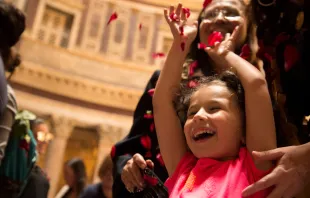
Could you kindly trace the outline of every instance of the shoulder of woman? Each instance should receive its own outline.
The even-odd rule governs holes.
[[[66,185],[62,187],[55,197],[56,198],[61,198],[67,193],[70,188],[68,185]]]

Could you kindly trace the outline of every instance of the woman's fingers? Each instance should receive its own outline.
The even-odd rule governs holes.
[[[170,23],[169,15],[168,14],[168,10],[166,9],[164,9],[164,16],[167,23]]]
[[[175,14],[178,15],[176,16],[180,18],[180,16],[182,9],[182,5],[183,4],[179,3],[176,9]]]
[[[173,12],[174,14],[174,6],[170,6],[169,11],[169,17]]]
[[[138,154],[135,154],[133,157],[133,162],[136,163],[139,168],[143,170],[143,168],[144,170],[147,166],[146,162],[142,155]]]
[[[135,186],[136,187],[140,189],[143,189],[144,185],[144,181],[143,181],[141,173],[141,169],[134,163],[133,163],[131,168],[129,170],[131,174],[132,178],[132,182]]]
[[[154,168],[154,163],[150,160],[146,160],[147,166],[148,167],[152,169]]]

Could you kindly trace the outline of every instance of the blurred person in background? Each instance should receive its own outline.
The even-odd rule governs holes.
[[[38,165],[35,165],[32,170],[29,176],[27,184],[20,198],[29,198],[27,197],[36,198],[46,198],[48,194],[49,188],[50,186],[48,177]],[[37,142],[37,146],[36,149],[38,154],[38,158],[41,155],[45,154],[47,147],[50,141],[52,140],[53,136],[49,131],[48,125],[47,125],[43,119],[39,118],[36,119],[30,122],[30,127]]]
[[[85,166],[84,161],[78,158],[74,158],[66,162],[64,166],[64,177],[66,184],[67,185],[63,186],[56,196],[56,198],[79,198],[85,187],[87,178]]]
[[[101,181],[98,183],[91,185],[88,186],[84,191],[80,197],[81,198],[112,198],[113,175],[112,171],[113,167],[113,163],[111,158],[110,156],[106,156],[101,165],[99,170],[98,175]]]

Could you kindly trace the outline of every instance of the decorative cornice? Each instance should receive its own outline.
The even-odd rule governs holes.
[[[86,79],[82,77],[73,76],[69,74],[64,73],[37,65],[33,63],[24,61],[22,66],[17,69],[11,80],[14,82],[38,89],[40,89],[52,93],[83,101],[106,106],[111,107],[133,111],[142,93],[142,91],[126,89],[92,80]]]
[[[58,2],[69,7],[81,10],[85,9],[84,8],[84,6],[80,0],[52,0],[52,2]]]

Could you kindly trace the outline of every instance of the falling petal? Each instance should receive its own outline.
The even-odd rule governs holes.
[[[190,9],[188,8],[182,8],[183,13],[185,14],[186,18],[189,18],[191,13],[190,14]]]
[[[156,58],[161,58],[165,57],[165,54],[161,52],[157,52],[159,53],[153,53],[152,57],[155,59]]]
[[[107,24],[108,25],[113,21],[117,19],[118,17],[117,13],[115,11],[110,17]]]

